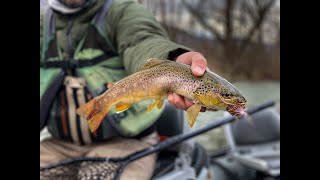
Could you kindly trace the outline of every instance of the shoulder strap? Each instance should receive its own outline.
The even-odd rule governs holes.
[[[48,88],[46,92],[45,92],[40,100],[40,132],[47,123],[47,120],[50,108],[54,98],[56,95],[63,82],[63,80],[65,76],[65,72],[63,71],[61,71]]]
[[[105,17],[112,3],[112,0],[105,0],[105,1],[102,8],[95,16],[93,20],[94,23],[97,24],[97,27],[102,30],[104,29],[105,21]]]
[[[54,16],[53,11],[50,7],[46,7],[48,8],[44,9],[45,13],[45,15],[43,19],[43,34],[42,39],[41,56],[41,62],[44,63],[46,58],[46,53],[48,49],[50,41],[51,41],[54,39],[55,29],[55,20]]]
[[[105,25],[106,20],[105,18],[110,7],[113,1],[114,0],[105,0],[104,4],[102,8],[95,16],[92,22],[95,27],[100,35],[104,38],[114,53],[116,53],[116,49],[115,48],[112,44],[106,32]]]

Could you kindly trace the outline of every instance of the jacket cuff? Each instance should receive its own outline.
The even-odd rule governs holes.
[[[177,57],[184,53],[188,52],[192,51],[191,50],[184,48],[178,48],[174,50],[173,50],[168,53],[168,55],[167,59],[170,60],[175,61]]]

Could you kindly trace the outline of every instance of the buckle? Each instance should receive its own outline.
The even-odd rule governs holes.
[[[64,80],[64,84],[65,86],[69,86],[69,87],[77,89],[82,88],[84,88],[86,86],[86,82],[84,78],[77,77],[71,76],[66,76]]]

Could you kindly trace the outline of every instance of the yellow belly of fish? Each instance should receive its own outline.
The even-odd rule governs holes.
[[[227,103],[226,105],[223,101],[222,102],[219,96],[218,95],[214,96],[210,96],[210,99],[208,96],[202,95],[195,95],[195,98],[204,106],[210,108],[214,108],[218,110],[221,110],[226,108],[227,107]]]

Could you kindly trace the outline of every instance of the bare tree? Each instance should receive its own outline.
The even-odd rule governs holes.
[[[207,30],[213,34],[217,41],[218,41],[222,43],[224,42],[224,39],[220,33],[216,28],[215,26],[210,25],[207,21],[207,14],[202,13],[205,11],[200,11],[197,9],[203,9],[201,8],[203,4],[201,3],[205,3],[209,0],[198,1],[198,4],[197,2],[196,7],[192,6],[190,3],[183,0],[182,2],[183,4],[186,8],[192,15],[195,19],[197,19],[202,26]]]
[[[219,9],[214,5],[215,1],[205,0],[199,1],[194,5],[189,2],[190,1],[182,0],[183,4],[186,8],[199,23],[215,37],[215,40],[223,44],[225,50],[224,53],[227,59],[234,59],[233,54],[237,57],[241,56],[246,49],[250,43],[255,34],[258,33],[262,42],[262,25],[267,15],[268,10],[271,8],[275,0],[241,0],[243,1],[227,0],[225,2],[224,9]],[[239,41],[234,35],[234,22],[240,19],[244,26],[249,26],[248,20],[252,24],[246,34],[242,34],[240,39],[241,43],[235,41]],[[209,19],[213,19],[217,22],[221,22],[224,27],[222,33],[216,26],[216,24],[210,23]],[[203,4],[209,5],[213,6],[210,11],[203,11]],[[239,15],[235,15],[237,10]],[[209,1],[212,3],[207,3]]]
[[[250,6],[250,1],[242,1],[244,5],[244,6],[241,7],[245,7],[244,11],[249,13],[249,14],[252,19],[253,25],[245,37],[243,42],[243,46],[240,47],[240,51],[244,51],[245,49],[248,45],[250,41],[256,32],[261,28],[264,21],[268,13],[267,13],[270,9],[275,1],[276,0],[255,0],[253,1],[254,7]],[[260,33],[262,33],[261,30]]]
[[[171,39],[176,42],[189,44],[194,49],[208,54],[216,65],[220,62],[220,69],[222,68],[225,73],[231,76],[235,73],[239,72],[248,72],[245,76],[249,77],[256,73],[260,73],[257,69],[253,70],[251,67],[255,66],[263,69],[261,73],[273,75],[272,71],[267,72],[266,66],[271,66],[272,63],[276,65],[270,69],[276,69],[278,65],[277,64],[280,59],[278,50],[280,42],[280,11],[279,6],[274,6],[276,0],[138,0],[142,3],[158,18],[167,31]],[[200,32],[206,35],[210,34],[214,40],[204,38],[197,36],[191,34]],[[274,43],[271,48],[265,43]],[[186,20],[190,22],[182,24]],[[189,16],[183,17],[186,13]]]

